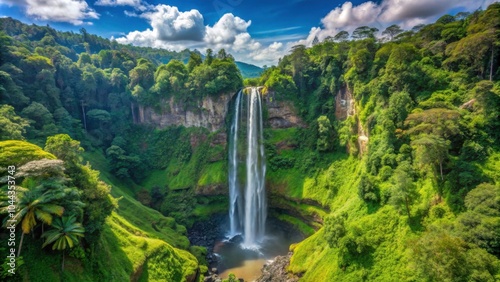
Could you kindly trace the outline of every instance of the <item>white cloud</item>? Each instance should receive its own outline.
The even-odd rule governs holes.
[[[262,49],[256,50],[250,54],[249,58],[256,62],[267,64],[272,64],[276,62],[278,58],[282,57],[284,54],[285,50],[283,47],[284,44],[280,42],[273,42],[273,43],[266,47]]]
[[[85,0],[16,0],[0,0],[0,3],[25,7],[25,13],[29,16],[36,19],[41,20],[59,22],[67,22],[76,25],[80,25],[85,23],[90,24],[89,22],[84,22],[85,20],[92,19],[99,19],[99,14],[89,6]]]
[[[366,25],[376,27],[382,31],[388,26],[395,23],[400,25],[404,28],[410,28],[418,24],[431,22],[454,7],[462,10],[473,11],[482,6],[483,9],[496,0],[486,0],[481,4],[474,0],[422,0],[417,2],[413,0],[384,0],[379,3],[370,1],[357,5],[347,2],[329,12],[321,21],[322,27],[312,27],[307,36],[295,34],[282,35],[255,40],[247,30],[253,22],[245,20],[230,13],[225,14],[212,26],[204,26],[203,17],[198,10],[182,12],[175,7],[164,5],[150,6],[147,12],[130,12],[126,15],[146,18],[150,23],[152,28],[142,31],[134,31],[116,40],[121,43],[177,50],[182,50],[186,48],[196,48],[200,51],[211,47],[215,52],[223,47],[238,60],[260,65],[269,65],[276,64],[279,58],[288,53],[293,46],[299,44],[310,45],[316,36],[322,41],[328,36],[333,36],[343,29],[352,32],[355,28]],[[296,29],[296,27],[265,31],[259,33],[263,34]],[[99,0],[103,1],[121,1],[119,0]]]
[[[147,19],[152,27],[143,31],[134,31],[129,33],[122,37],[116,39],[118,43],[169,49],[178,51],[187,48],[197,48],[201,50],[211,48],[216,52],[220,49],[224,48],[238,60],[259,64],[270,64],[275,63],[280,54],[279,50],[282,48],[282,43],[275,43],[265,46],[251,37],[247,30],[252,21],[246,21],[229,13],[224,15],[212,26],[205,26],[203,17],[197,10],[193,10],[184,12],[180,11],[175,7],[164,5],[158,5],[151,10],[141,13],[128,13],[129,16],[135,16]]]
[[[136,7],[140,5],[141,5],[141,0],[99,0],[95,2],[95,5],[102,6],[129,6]]]
[[[435,0],[383,0],[380,4],[370,1],[362,3],[356,6],[350,2],[346,2],[329,12],[321,21],[323,28],[317,27],[312,28],[306,39],[296,42],[299,44],[310,44],[316,35],[321,41],[328,36],[333,36],[343,29],[351,33],[355,28],[365,25],[375,27],[382,31],[386,27],[392,24],[398,24],[404,28],[408,29],[418,24],[432,22],[448,11],[454,8],[459,8],[469,11],[473,11],[481,7],[484,9],[490,4],[499,0],[483,0],[481,3],[476,0],[449,0],[445,1]]]
[[[180,12],[177,7],[174,7],[166,5],[157,5],[153,11],[141,14],[140,17],[148,19],[152,27],[156,39],[163,41],[176,41],[187,40],[198,41],[202,40],[205,33],[204,19],[200,12],[194,9],[186,12]]]
[[[149,4],[144,0],[97,0],[94,4],[94,5],[99,6],[107,6],[111,7],[124,6],[128,6],[132,7],[136,10],[139,11],[143,11],[143,12],[154,7],[154,6]],[[127,14],[128,10],[124,12]]]
[[[205,38],[205,42],[213,45],[220,44],[231,44],[235,41],[238,34],[242,34],[247,32],[247,28],[251,25],[251,21],[246,22],[246,21],[238,17],[236,17],[232,14],[224,14],[219,20],[213,27],[207,26]]]
[[[341,27],[352,26],[366,25],[368,23],[375,21],[378,15],[381,11],[381,7],[375,3],[370,1],[361,4],[357,6],[353,6],[352,2],[346,2],[340,7],[338,7],[328,13],[321,21],[326,29],[333,29]]]

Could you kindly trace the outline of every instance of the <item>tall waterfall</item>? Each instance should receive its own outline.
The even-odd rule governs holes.
[[[229,154],[229,189],[230,203],[229,207],[230,227],[230,236],[235,236],[242,227],[240,224],[243,220],[242,199],[240,191],[240,186],[238,182],[238,134],[240,115],[240,104],[242,92],[241,90],[237,95],[235,105],[234,119],[233,120],[230,129]]]
[[[243,246],[250,248],[256,248],[264,235],[267,212],[265,188],[265,178],[266,168],[263,136],[262,98],[257,88],[253,87],[246,91],[240,92],[236,99],[234,117],[231,127],[230,133],[229,156],[229,173],[230,207],[229,213],[230,219],[230,231],[232,235],[242,231],[244,239]],[[246,98],[243,102],[246,102],[246,120],[240,120],[241,116],[240,111],[242,111],[242,97]],[[246,132],[246,141],[245,146],[238,146],[240,132]],[[239,170],[239,166],[243,164],[244,159],[245,171]],[[243,92],[249,92],[245,96]],[[239,126],[244,124],[245,121],[246,126]]]

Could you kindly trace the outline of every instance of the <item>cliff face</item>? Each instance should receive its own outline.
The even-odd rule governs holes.
[[[368,134],[361,122],[356,114],[355,100],[350,89],[345,86],[340,89],[338,93],[335,97],[335,115],[338,120],[344,120],[351,116],[355,116],[356,120],[356,127],[355,131],[358,136],[357,142],[356,146],[360,155],[367,153],[368,149],[368,145],[369,139]],[[348,151],[350,151],[350,146],[348,143]]]
[[[230,94],[223,94],[217,97],[206,97],[194,108],[185,109],[185,105],[181,103],[176,103],[173,98],[167,101],[166,102],[166,109],[159,113],[150,108],[139,108],[138,122],[144,124],[149,124],[160,128],[164,128],[170,126],[200,127],[204,127],[213,132],[218,130],[224,127],[225,119],[228,109],[228,105],[232,95]]]
[[[300,127],[304,127],[305,125],[301,118],[297,114],[295,109],[291,103],[286,101],[282,101],[276,102],[267,101],[266,105],[268,113],[268,120],[270,125],[273,129],[280,128]]]
[[[339,120],[344,120],[349,116],[351,116],[355,114],[355,101],[351,92],[347,87],[342,87],[339,91],[339,92],[335,97],[335,115],[338,121]]]
[[[230,94],[223,94],[217,97],[206,97],[200,102],[196,108],[185,109],[185,105],[181,103],[176,103],[173,98],[167,101],[163,111],[159,113],[150,108],[139,106],[137,110],[137,123],[153,125],[159,128],[163,128],[171,126],[200,127],[204,127],[213,132],[223,128],[225,124],[225,120],[229,107],[229,102],[236,93]],[[268,121],[272,128],[278,128],[301,127],[305,126],[302,120],[296,113],[296,111],[291,103],[285,101],[273,102],[268,100],[265,104],[268,112]]]

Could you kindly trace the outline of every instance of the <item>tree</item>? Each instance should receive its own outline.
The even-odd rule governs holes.
[[[333,144],[333,130],[330,121],[327,116],[322,115],[317,119],[318,127],[318,132],[317,149],[320,151],[327,151],[331,149]]]
[[[79,237],[84,237],[85,230],[81,224],[76,222],[76,218],[72,215],[67,217],[68,216],[60,217],[55,219],[52,225],[53,229],[49,230],[42,234],[42,238],[46,238],[46,240],[42,246],[43,247],[53,243],[52,249],[62,251],[62,270],[64,270],[64,265],[65,249],[72,248],[79,243]]]
[[[87,112],[87,115],[90,120],[96,122],[101,130],[102,130],[104,125],[111,121],[111,116],[109,112],[105,110],[98,109],[94,109]]]
[[[194,69],[194,68],[202,64],[202,58],[200,54],[196,52],[191,52],[190,55],[189,62],[188,60],[187,68],[190,74]]]
[[[447,14],[448,15],[444,15],[439,18],[436,22],[436,23],[441,24],[446,24],[444,25],[454,22],[456,20],[455,17]]]
[[[326,217],[324,226],[325,230],[325,238],[331,248],[338,247],[341,240],[347,233],[345,225],[346,214],[339,216],[330,216]]]
[[[407,128],[406,134],[416,136],[420,134],[431,134],[439,137],[448,140],[461,133],[459,125],[460,113],[455,110],[451,110],[443,108],[433,108],[428,110],[413,113],[408,115],[404,123]]]
[[[392,94],[389,100],[389,104],[388,113],[394,122],[397,127],[402,127],[403,123],[406,119],[413,105],[413,102],[408,92],[403,91],[401,92],[397,92]]]
[[[399,25],[393,24],[385,29],[382,33],[382,35],[384,35],[389,36],[389,40],[391,41],[399,34],[403,32],[403,30]]]
[[[444,139],[436,135],[432,134],[421,134],[410,143],[414,149],[415,153],[415,159],[418,164],[422,167],[428,165],[439,165],[441,180],[444,180],[443,173],[443,164],[444,160],[448,157],[448,153],[450,141]]]
[[[22,232],[17,256],[20,256],[24,235],[31,232],[37,223],[37,219],[49,225],[52,224],[53,215],[61,216],[64,212],[64,208],[54,203],[57,200],[61,198],[61,194],[55,194],[50,191],[42,192],[39,188],[37,189],[29,190],[18,194],[17,210],[13,218],[17,224],[21,223],[22,228]],[[5,207],[1,211],[6,212]]]
[[[362,26],[357,28],[353,31],[351,38],[358,40],[368,38],[374,38],[376,33],[379,31],[377,28],[373,28],[366,26]]]
[[[80,147],[80,142],[72,139],[69,135],[65,134],[59,134],[52,136],[48,137],[45,146],[44,150],[53,154],[58,158],[64,161],[67,166],[73,166],[77,165],[80,161],[80,154],[85,150]]]
[[[23,135],[25,132],[25,128],[29,125],[28,121],[16,115],[13,107],[9,105],[0,105],[0,140],[4,140],[17,139],[22,140],[24,139]]]
[[[418,76],[420,70],[411,63],[421,58],[418,49],[414,45],[406,43],[400,44],[394,45],[386,64],[385,73],[384,78],[390,86],[389,88],[389,92],[401,91],[408,89],[407,91],[417,88],[419,84],[426,77]]]
[[[176,60],[171,60],[166,66],[166,70],[167,70],[170,76],[169,75],[169,80],[171,88],[174,92],[175,93],[179,93],[186,88],[185,85],[187,82],[189,76],[189,72],[185,65],[180,61]]]
[[[465,198],[465,204],[467,211],[459,215],[457,222],[455,231],[457,235],[464,239],[467,243],[472,243],[486,250],[490,253],[498,257],[500,254],[500,187],[487,183],[482,183],[470,191]]]
[[[292,69],[292,76],[300,92],[305,91],[305,83],[304,74],[309,64],[309,57],[307,54],[305,45],[296,45],[292,47],[290,57]]]
[[[155,68],[153,64],[149,61],[142,58],[137,61],[137,66],[129,72],[129,80],[130,78],[129,88],[132,89],[139,84],[143,89],[148,90],[154,85],[154,78]]]
[[[32,102],[29,106],[25,108],[21,111],[21,115],[22,115],[33,121],[34,127],[37,129],[42,129],[44,125],[53,124],[54,124],[53,117],[49,110],[43,105],[37,102]]]
[[[416,190],[416,185],[414,185],[411,175],[411,165],[408,161],[403,162],[395,169],[392,182],[393,186],[391,190],[391,194],[390,203],[397,207],[404,206],[406,210],[408,217],[410,217],[410,206],[416,198],[418,194]]]
[[[434,228],[424,233],[422,237],[409,245],[413,253],[411,257],[415,264],[419,280],[428,281],[444,281],[448,282],[461,281],[495,281],[495,275],[498,274],[498,260],[484,250],[472,245],[469,245],[461,239],[450,234],[444,230]]]
[[[26,177],[35,178],[42,178],[44,179],[57,177],[58,178],[64,178],[64,169],[62,160],[40,159],[42,160],[34,160],[27,163],[18,168],[17,176],[22,178]]]
[[[363,174],[360,179],[360,180],[358,184],[358,196],[365,201],[370,202],[377,202],[379,198],[378,193],[378,188],[374,181],[369,175]]]
[[[421,30],[421,29],[427,25],[423,24],[419,24],[415,26],[412,28],[413,33],[414,32],[417,32]]]
[[[16,85],[10,74],[4,71],[0,71],[0,102],[3,103],[12,105],[17,108],[20,108],[27,105],[30,99],[26,97],[20,87]]]
[[[320,43],[320,42],[317,36],[315,36],[312,42],[313,47],[314,46]]]
[[[334,41],[339,42],[347,41],[349,37],[349,33],[347,31],[341,30],[343,31],[338,32],[333,38]]]
[[[206,51],[206,53],[205,64],[210,65],[212,64],[214,58],[213,54],[213,50],[209,48]]]

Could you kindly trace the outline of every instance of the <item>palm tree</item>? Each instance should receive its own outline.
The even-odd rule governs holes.
[[[64,270],[64,265],[65,249],[74,247],[75,244],[79,243],[79,237],[84,237],[85,230],[81,223],[77,223],[74,215],[67,217],[59,217],[54,220],[52,226],[54,228],[42,234],[42,238],[46,237],[46,240],[42,246],[43,247],[53,243],[52,250],[59,250],[63,251],[62,270]]]
[[[40,189],[35,189],[33,190],[29,190],[18,194],[19,196],[17,204],[17,211],[12,219],[16,220],[17,224],[21,223],[22,231],[18,252],[17,256],[20,256],[24,235],[25,234],[29,234],[37,224],[37,219],[49,225],[52,224],[53,215],[61,216],[64,211],[63,207],[52,203],[59,198],[59,195],[52,193],[49,191],[42,193]],[[5,212],[7,211],[6,207],[1,207],[0,212]]]

